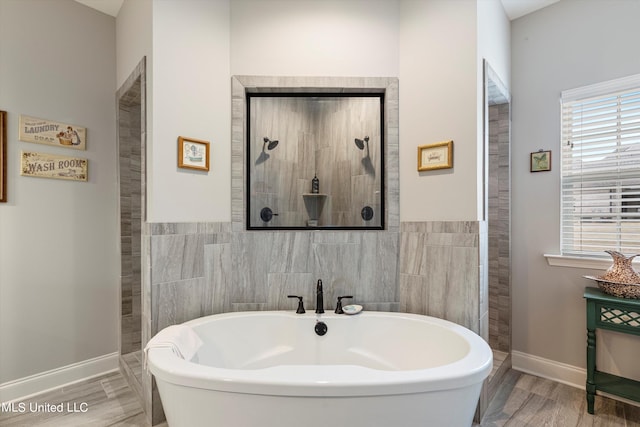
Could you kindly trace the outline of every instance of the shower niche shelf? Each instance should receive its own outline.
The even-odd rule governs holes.
[[[329,195],[322,193],[303,193],[302,196],[304,200],[304,204],[309,218],[307,224],[310,227],[318,227],[318,221],[321,215],[326,199]]]

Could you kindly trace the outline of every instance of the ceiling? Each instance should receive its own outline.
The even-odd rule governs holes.
[[[124,0],[75,0],[78,2],[112,16],[116,17],[122,5]]]
[[[555,3],[560,0],[501,0],[501,1],[506,13],[510,20],[513,20],[530,13]]]
[[[560,0],[501,0],[506,13],[510,20],[513,20],[532,12],[550,5],[559,1]],[[116,17],[122,5],[124,0],[75,0],[78,2],[112,16]]]

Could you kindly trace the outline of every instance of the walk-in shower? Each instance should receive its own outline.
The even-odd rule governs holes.
[[[246,97],[247,119],[246,123],[247,165],[247,229],[280,228],[361,228],[384,229],[384,93],[345,93],[247,92]],[[352,149],[354,141],[358,150]]]

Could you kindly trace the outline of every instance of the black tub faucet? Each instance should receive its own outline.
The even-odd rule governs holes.
[[[296,312],[298,314],[304,314],[305,312],[303,301],[303,296],[291,295],[286,296],[289,298],[298,298],[298,306]]]
[[[316,295],[316,308],[315,313],[320,314],[324,313],[323,302],[323,293],[322,280],[319,279],[317,282]]]

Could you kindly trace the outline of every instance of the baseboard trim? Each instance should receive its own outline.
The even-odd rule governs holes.
[[[585,389],[586,379],[586,369],[577,367],[537,356],[517,351],[512,351],[512,368],[518,371],[548,379],[581,389]]]
[[[31,396],[74,383],[85,380],[114,371],[119,369],[119,353],[115,352],[87,360],[15,380],[0,384],[0,402],[10,402],[27,398]]]
[[[512,351],[512,369],[525,373],[548,379],[557,382],[581,389],[586,391],[586,369],[577,367],[559,362],[528,354],[516,351]],[[607,393],[597,391],[597,394],[616,400],[636,406],[640,406],[640,403]]]

